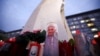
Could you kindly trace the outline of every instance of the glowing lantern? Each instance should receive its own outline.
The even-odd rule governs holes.
[[[100,36],[100,32],[98,32],[99,38]]]
[[[92,43],[93,44],[95,44],[93,45],[97,44],[95,40],[93,38]]]
[[[4,44],[4,41],[2,40],[0,40],[0,46],[1,48]]]
[[[17,40],[15,39],[17,38],[13,37],[9,39],[9,42],[15,42]]]
[[[79,35],[81,33],[80,30],[76,30],[76,34]]]

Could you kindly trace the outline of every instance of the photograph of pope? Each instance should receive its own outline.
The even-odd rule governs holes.
[[[59,56],[59,52],[58,48],[59,50],[58,45],[58,37],[57,33],[58,31],[57,24],[53,23],[49,24],[47,27],[47,31],[46,38],[44,46],[44,51],[43,56]]]

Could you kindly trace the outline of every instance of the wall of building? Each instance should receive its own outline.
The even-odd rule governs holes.
[[[18,29],[23,28],[23,27],[30,16],[34,10],[40,2],[42,0],[0,0],[0,29],[1,29],[7,32],[10,31]],[[74,14],[81,13],[87,11],[96,9],[100,8],[99,4],[100,0],[65,0],[65,16],[73,15]]]

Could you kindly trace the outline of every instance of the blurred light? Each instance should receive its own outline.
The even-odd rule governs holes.
[[[99,37],[100,36],[100,32],[98,32]]]
[[[82,20],[81,19],[80,23],[84,23],[86,21]]]
[[[82,32],[80,30],[76,30],[76,34],[78,35]]]
[[[96,34],[95,33],[94,38],[98,38],[99,36],[100,35]]]
[[[94,21],[95,21],[95,18],[92,18],[89,20]]]
[[[74,30],[76,27],[77,26],[73,26]]]
[[[93,38],[92,43],[93,45],[97,44],[97,43]]]
[[[94,31],[92,32],[97,31],[99,30],[96,28],[92,28],[91,31]]]
[[[72,34],[73,34],[77,33],[76,32],[74,29],[72,32],[71,30]]]
[[[88,23],[87,26],[90,27],[94,25],[93,23]]]
[[[3,42],[3,40],[0,40],[0,42]]]
[[[88,19],[89,20],[84,20],[87,22],[91,21]]]
[[[75,29],[77,27],[75,26],[71,26],[70,29]]]

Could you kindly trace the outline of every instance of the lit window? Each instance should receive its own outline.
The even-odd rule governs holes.
[[[96,34],[95,33],[94,38],[98,38],[99,36],[100,35]]]
[[[83,18],[79,17],[76,19],[80,20]]]
[[[95,18],[92,18],[89,20],[94,21],[95,21]]]
[[[87,26],[90,27],[94,25],[93,23],[88,23]]]
[[[75,26],[71,26],[70,29],[75,29],[77,27]]]
[[[77,20],[75,17],[73,20]]]
[[[99,30],[96,28],[92,28],[91,31],[94,31],[92,32],[97,31]]]
[[[89,22],[91,20],[86,20],[84,21]]]
[[[76,27],[77,26],[73,26],[74,30]]]
[[[69,24],[73,25],[75,23],[72,22]]]
[[[78,21],[77,21],[75,22],[74,23],[74,24],[78,24]]]
[[[71,30],[72,34],[73,34],[77,33],[76,32],[74,29],[72,32]]]
[[[80,26],[83,28],[86,26],[82,25]]]
[[[86,21],[82,20],[81,19],[80,23],[84,23]]]
[[[70,28],[71,29],[73,29],[72,25]]]

